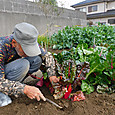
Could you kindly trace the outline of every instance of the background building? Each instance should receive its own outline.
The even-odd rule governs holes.
[[[87,19],[94,24],[96,24],[96,22],[101,22],[99,23],[106,24],[115,25],[115,0],[86,0],[77,4],[72,5],[71,7],[75,8],[75,10],[80,10],[78,11],[86,12],[87,16]]]

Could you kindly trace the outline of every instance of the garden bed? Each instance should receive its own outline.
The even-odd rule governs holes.
[[[57,100],[53,99],[53,95],[52,97],[48,90],[44,85],[41,89],[41,90],[46,97],[52,100],[58,104],[66,106],[61,110],[57,108],[53,105],[48,102],[44,102],[42,101],[38,102],[35,100],[31,100],[25,96],[23,95],[19,98],[12,97],[13,103],[7,106],[0,108],[0,115],[99,115],[114,115],[115,101],[115,93],[111,94],[112,95],[104,94],[99,94],[95,92],[94,92],[90,94],[85,94],[86,99],[84,101],[76,102],[72,102],[68,100],[63,99]]]
[[[28,98],[24,95],[20,95],[22,96],[19,98],[11,97],[13,101],[10,105],[0,108],[0,115],[98,115],[96,114],[103,115],[114,115],[115,101],[115,93],[111,94],[106,94],[108,93],[102,94],[98,94],[96,91],[90,94],[84,94],[86,99],[82,101],[78,102],[77,101],[75,102],[69,101],[71,100],[63,99],[55,100],[52,95],[51,96],[49,89],[44,86],[40,88],[42,92],[44,95],[45,96],[55,102],[61,106],[64,106],[63,110],[62,108],[61,110],[48,102],[43,102],[42,100],[39,102],[36,101],[38,100],[32,100]],[[34,85],[37,81],[38,80],[35,80],[27,82],[27,84]],[[49,49],[50,53],[51,52],[59,53],[59,50],[55,50]],[[61,53],[61,50],[60,51]]]

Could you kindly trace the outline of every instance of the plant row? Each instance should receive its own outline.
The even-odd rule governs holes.
[[[96,90],[101,93],[106,92],[112,93],[115,88],[115,86],[112,84],[115,84],[115,56],[115,50],[113,45],[107,48],[102,46],[97,46],[94,48],[88,48],[88,45],[86,44],[79,44],[76,49],[74,46],[70,51],[67,51],[65,50],[60,53],[56,54],[53,54],[58,64],[57,70],[58,75],[62,75],[63,81],[70,83],[77,87],[80,83],[82,80],[81,87],[82,91],[88,93],[89,93],[93,92],[96,87]]]
[[[106,46],[106,47],[110,44],[115,44],[115,27],[112,26],[102,25],[99,24],[98,26],[94,26],[90,27],[89,26],[81,28],[81,27],[76,26],[70,27],[68,26],[63,29],[64,30],[59,30],[58,33],[54,33],[51,37],[51,39],[49,39],[50,45],[51,45],[53,49],[63,49],[75,47],[79,44],[86,43],[88,44],[88,47],[94,47],[95,45],[100,46],[100,45],[102,46]]]

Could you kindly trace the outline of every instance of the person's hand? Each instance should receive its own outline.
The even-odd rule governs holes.
[[[40,98],[44,100],[45,102],[46,100],[46,99],[43,95],[39,89],[33,86],[25,85],[24,89],[24,93],[31,99],[35,99],[36,98],[39,102],[40,100]]]
[[[59,80],[56,76],[52,76],[50,77],[49,78],[49,79],[51,83],[55,82],[55,83],[59,82]]]

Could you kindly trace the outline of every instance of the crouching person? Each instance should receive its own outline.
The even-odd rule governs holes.
[[[38,88],[24,84],[22,82],[27,76],[27,74],[30,74],[39,70],[41,65],[46,67],[47,68],[46,71],[48,72],[48,76],[51,82],[57,82],[60,80],[56,77],[55,72],[55,65],[54,60],[52,55],[44,50],[37,42],[38,32],[36,28],[32,25],[28,23],[23,22],[16,25],[15,25],[13,34],[9,35],[11,36],[4,37],[0,37],[0,106],[4,106],[7,105],[12,102],[9,96],[7,95],[13,95],[17,97],[21,94],[25,94],[31,99],[37,99],[38,101],[42,98],[45,102],[46,99],[42,93]],[[44,65],[43,63],[44,61]]]

